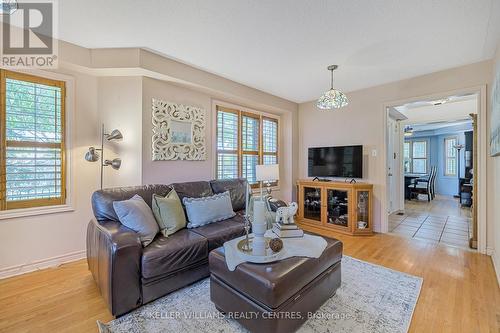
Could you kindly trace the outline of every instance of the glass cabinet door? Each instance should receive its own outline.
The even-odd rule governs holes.
[[[304,187],[303,190],[303,218],[316,221],[321,222],[321,188],[308,187]]]
[[[361,191],[356,191],[356,199],[357,203],[356,212],[357,220],[355,226],[356,229],[361,231],[362,230],[369,229],[370,225],[369,216],[369,207],[370,201],[369,191],[359,190]]]
[[[327,219],[326,221],[327,225],[349,228],[349,190],[330,189],[326,189],[327,197]]]

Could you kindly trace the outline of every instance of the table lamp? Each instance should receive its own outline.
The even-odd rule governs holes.
[[[271,183],[275,181],[279,180],[279,164],[267,164],[265,165],[256,165],[256,180],[260,182],[260,189],[261,201],[263,197],[263,183],[266,182],[267,191],[266,189],[267,194],[271,194]]]

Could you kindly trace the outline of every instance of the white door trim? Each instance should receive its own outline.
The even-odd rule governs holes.
[[[385,144],[388,136],[387,132],[388,108],[404,104],[421,100],[429,100],[445,98],[452,95],[473,94],[478,94],[477,104],[478,120],[478,166],[479,170],[478,177],[478,197],[474,199],[478,209],[478,252],[486,254],[486,248],[487,208],[486,183],[487,171],[488,144],[487,111],[487,88],[485,84],[479,86],[471,87],[428,95],[415,97],[383,103],[383,120],[384,142]],[[382,213],[381,230],[384,234],[388,232],[388,216],[387,212],[388,202],[388,196],[387,191],[382,191],[381,210]],[[384,166],[383,171],[387,172],[387,149],[386,144],[382,148],[382,155]],[[385,176],[386,182],[385,187],[388,188],[387,178]]]

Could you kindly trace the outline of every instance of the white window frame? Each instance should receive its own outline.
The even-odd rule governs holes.
[[[455,145],[457,144],[458,140],[458,136],[448,136],[450,137],[445,137],[443,142],[444,144],[444,168],[443,172],[445,177],[457,177],[458,167],[458,153],[459,152],[455,151],[455,156],[453,157],[448,156],[447,145],[447,141],[450,140],[455,140]],[[455,173],[449,174],[451,173],[447,173],[447,169],[448,160],[450,159],[455,159]]]
[[[404,139],[404,143],[409,143],[409,161],[410,169],[408,173],[413,174],[420,174],[424,175],[429,173],[429,161],[430,153],[429,149],[430,147],[430,143],[428,139],[424,139],[414,138],[415,139],[405,140]],[[413,155],[413,146],[415,142],[425,142],[426,148],[425,154],[426,158],[414,158]],[[424,160],[426,161],[425,166],[426,169],[424,173],[420,173],[414,172],[413,167],[413,160],[415,159],[420,160]],[[404,164],[403,167],[404,169]]]
[[[278,115],[266,112],[256,110],[246,107],[239,105],[218,100],[212,100],[212,112],[213,116],[212,122],[213,126],[212,137],[212,149],[214,150],[212,154],[213,158],[212,169],[212,178],[217,179],[217,112],[217,106],[225,108],[233,109],[246,113],[273,119],[277,121],[278,125],[278,150],[277,154],[278,158],[278,164],[283,160],[281,139],[282,135],[282,130],[281,117]],[[281,182],[278,181],[270,187],[275,191],[279,191]]]
[[[54,80],[64,81],[66,85],[65,125],[66,131],[65,145],[66,153],[65,157],[66,171],[66,204],[49,206],[25,208],[6,210],[0,211],[0,220],[5,220],[24,217],[75,211],[75,191],[73,191],[73,167],[74,153],[73,149],[74,135],[75,87],[75,80],[72,76],[56,73],[49,72],[37,69],[30,70],[16,70],[16,72],[32,75]]]

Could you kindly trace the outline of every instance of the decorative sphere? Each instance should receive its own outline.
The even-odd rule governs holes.
[[[270,240],[269,245],[272,251],[276,253],[277,252],[281,251],[283,247],[283,241],[279,238],[275,238]]]

